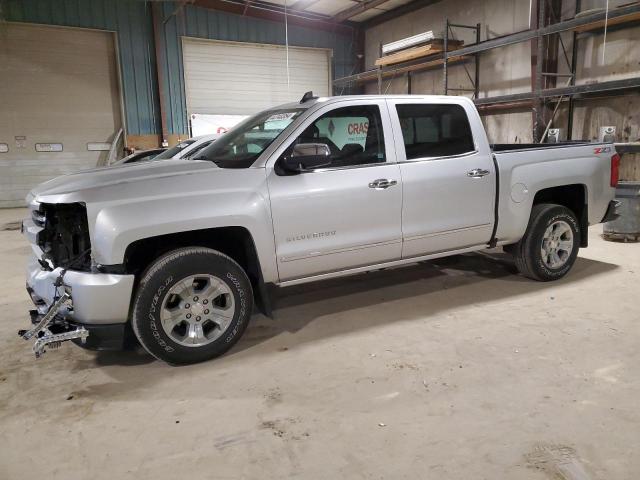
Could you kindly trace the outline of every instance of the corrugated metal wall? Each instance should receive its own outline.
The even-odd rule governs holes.
[[[2,20],[111,30],[117,32],[126,116],[128,134],[139,135],[161,133],[152,18],[150,2],[139,0],[0,0],[0,29]],[[161,33],[163,71],[167,72],[167,78],[162,80],[167,112],[167,124],[170,134],[184,134],[188,131],[181,46],[181,36],[260,43],[285,44],[284,23],[231,14],[188,5],[182,9],[177,9],[177,2],[162,2],[162,8],[165,19]],[[333,68],[334,78],[351,74],[355,58],[352,37],[323,30],[289,25],[289,44],[298,46],[330,48],[334,51]]]
[[[157,94],[156,66],[152,40],[153,34],[150,9],[146,2],[141,1],[109,0],[0,0],[0,29],[2,20],[8,21],[90,28],[115,31],[117,35],[126,119],[128,133],[141,135],[158,133],[160,124]]]
[[[285,31],[283,22],[275,22],[187,5],[165,23],[162,38],[168,77],[163,89],[167,94],[167,106],[170,102],[171,117],[167,120],[172,133],[180,133],[187,132],[186,100],[184,93],[184,77],[180,36],[187,36],[207,39],[274,44],[285,44]],[[308,47],[331,48],[333,52],[333,78],[350,74],[352,70],[355,54],[350,37],[333,33],[325,30],[318,30],[289,24],[289,45]],[[163,14],[166,19],[175,12],[175,5],[167,2],[163,4]]]

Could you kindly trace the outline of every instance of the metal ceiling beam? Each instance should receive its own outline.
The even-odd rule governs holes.
[[[305,9],[319,2],[321,0],[298,0],[288,5],[288,9],[299,11],[305,11]]]
[[[386,22],[406,14],[430,6],[443,0],[415,0],[410,2],[376,16],[364,22],[363,23],[363,28],[367,29]]]
[[[252,0],[248,3],[243,0],[193,0],[194,7],[199,7],[258,18],[280,22],[284,21],[284,7],[278,4],[270,3],[260,0]],[[289,24],[295,24],[301,26],[329,31],[348,35],[352,34],[354,28],[358,28],[358,24],[351,22],[336,23],[330,17],[312,12],[295,10],[288,8],[288,20]]]
[[[334,15],[333,20],[337,22],[342,22],[348,19],[372,9],[377,7],[387,2],[389,0],[370,0],[368,1],[363,1],[363,2],[353,6]]]

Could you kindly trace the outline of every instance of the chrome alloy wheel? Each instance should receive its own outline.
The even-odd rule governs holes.
[[[541,253],[542,259],[545,265],[550,268],[556,269],[565,265],[570,257],[574,247],[573,236],[573,232],[569,224],[562,220],[558,220],[550,225],[545,232],[542,240]]]
[[[199,347],[210,343],[217,339],[227,330],[233,319],[235,312],[235,304],[232,292],[228,285],[218,277],[208,274],[190,275],[178,282],[165,295],[160,313],[161,323],[165,333],[178,344],[189,347]]]

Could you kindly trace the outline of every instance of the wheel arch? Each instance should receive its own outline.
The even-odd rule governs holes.
[[[532,207],[538,204],[547,203],[551,203],[564,206],[573,212],[577,217],[580,228],[580,247],[588,247],[588,237],[587,230],[589,225],[588,216],[588,193],[587,186],[583,184],[569,184],[545,188],[536,192],[533,200]]]
[[[149,237],[137,240],[128,245],[125,250],[123,263],[121,267],[124,272],[135,275],[136,279],[135,289],[140,278],[146,269],[160,256],[178,248],[191,247],[204,247],[219,251],[230,257],[240,265],[248,276],[253,288],[256,305],[262,313],[268,316],[272,316],[272,310],[269,292],[269,286],[265,283],[258,253],[252,234],[248,229],[242,226],[228,226],[172,233]]]

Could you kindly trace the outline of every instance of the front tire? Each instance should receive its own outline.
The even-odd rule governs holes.
[[[524,236],[518,243],[511,247],[517,268],[522,275],[540,281],[548,281],[557,280],[567,274],[574,264],[578,254],[582,232],[575,214],[564,206],[553,204],[538,204],[533,206],[528,226]]]
[[[191,247],[175,250],[164,255],[154,262],[143,275],[137,290],[133,309],[132,326],[138,340],[151,355],[170,364],[189,364],[208,360],[223,354],[239,340],[247,326],[252,312],[253,297],[251,284],[244,270],[231,258],[215,250],[201,247]]]

